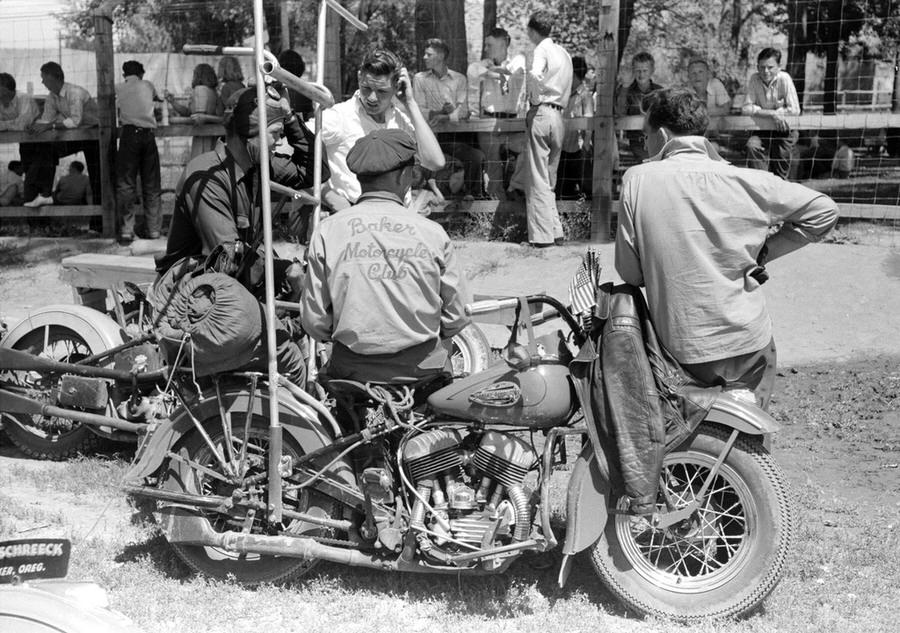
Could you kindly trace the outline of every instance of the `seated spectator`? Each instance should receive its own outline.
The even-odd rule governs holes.
[[[723,83],[717,78],[712,75],[708,63],[702,59],[693,59],[688,66],[689,86],[701,100],[706,102],[708,116],[720,116],[727,115],[731,108],[731,99]]]
[[[304,75],[306,67],[305,62],[300,54],[296,51],[292,49],[285,49],[278,56],[278,62],[281,67],[299,78]],[[289,89],[289,95],[292,109],[305,120],[311,117],[314,112],[314,105],[311,99],[305,95]]]
[[[178,115],[190,117],[195,125],[200,125],[214,123],[223,123],[224,106],[216,90],[218,82],[214,69],[209,64],[201,63],[194,67],[192,82],[192,93],[188,107],[177,103],[172,95],[167,93],[166,98],[170,106]],[[216,136],[193,136],[190,158],[192,159],[215,148],[217,140]]]
[[[615,112],[616,116],[634,116],[642,114],[641,105],[643,98],[651,92],[663,88],[652,80],[655,69],[655,61],[650,53],[641,51],[632,57],[632,70],[633,82],[626,88],[620,90],[616,97]],[[629,145],[630,150],[639,163],[649,157],[644,144],[644,133],[636,130],[628,130],[625,135]]]
[[[525,115],[525,99],[524,95],[526,58],[521,54],[511,55],[509,51],[510,37],[505,29],[495,28],[488,35],[485,41],[487,55],[484,60],[471,63],[466,71],[469,84],[468,104],[472,115],[494,118],[514,118]],[[525,133],[498,133],[492,132],[477,132],[478,146],[485,155],[484,169],[488,178],[486,191],[489,196],[499,199],[505,199],[508,182],[505,165],[507,160],[525,150]]]
[[[456,121],[468,119],[469,111],[467,100],[467,82],[464,75],[448,68],[446,60],[449,55],[449,47],[440,39],[433,38],[428,40],[423,58],[426,70],[415,74],[413,81],[413,89],[416,101],[422,105],[424,115],[431,126],[447,121]],[[436,136],[442,150],[447,154],[461,161],[466,166],[466,193],[475,196],[482,196],[484,153],[469,142],[468,136],[457,132],[438,132]]]
[[[0,188],[0,206],[15,206],[22,205],[24,201],[24,181],[23,179],[24,169],[21,162],[17,160],[9,161],[7,169],[7,176],[5,180],[5,184]]]
[[[76,160],[71,162],[68,173],[60,178],[53,193],[53,200],[54,204],[63,205],[79,205],[88,204],[92,197],[90,180],[84,173],[85,166],[81,162]]]
[[[97,103],[84,88],[67,82],[62,68],[58,63],[50,61],[40,67],[42,84],[47,88],[48,93],[41,116],[27,129],[35,135],[54,130],[64,130],[82,127],[93,127],[99,125]],[[87,201],[99,205],[100,181],[100,163],[99,140],[83,141],[61,141],[40,144],[29,158],[23,155],[23,160],[26,164],[25,185],[25,206],[36,207],[46,204],[53,204],[52,189],[56,168],[60,158],[79,152],[84,152],[94,198]],[[94,228],[99,228],[99,224],[92,222]]]
[[[582,196],[590,197],[592,188],[592,136],[590,131],[577,129],[568,124],[563,139],[557,178],[557,198],[576,199]],[[594,116],[593,77],[584,57],[574,55],[572,59],[573,69],[573,79],[570,99],[564,111],[564,119],[568,119]]]
[[[765,120],[774,124],[774,130],[759,131],[748,139],[747,147],[749,167],[771,172],[786,180],[790,173],[793,152],[798,140],[797,130],[792,130],[784,116],[800,114],[800,106],[796,89],[790,76],[780,69],[781,52],[773,48],[765,48],[759,53],[757,61],[757,72],[752,75],[748,83],[745,98],[741,108],[742,114]]]
[[[232,96],[245,87],[243,73],[239,62],[236,57],[230,55],[226,55],[221,58],[218,68],[219,97],[224,107],[231,105]]]

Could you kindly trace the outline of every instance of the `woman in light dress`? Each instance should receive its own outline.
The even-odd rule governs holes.
[[[192,92],[188,107],[177,103],[172,95],[167,94],[166,98],[172,108],[178,115],[190,117],[194,125],[223,123],[224,105],[216,90],[218,83],[215,71],[211,65],[202,63],[194,67],[192,82]],[[217,138],[213,136],[195,136],[192,142],[190,159],[211,150],[215,147]]]

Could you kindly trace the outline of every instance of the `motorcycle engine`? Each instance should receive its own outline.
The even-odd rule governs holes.
[[[488,431],[481,435],[463,436],[454,429],[438,429],[421,434],[409,440],[404,450],[404,459],[418,493],[411,522],[412,529],[419,528],[420,550],[435,557],[434,547],[446,554],[464,549],[490,547],[500,541],[521,541],[528,537],[531,520],[530,505],[523,486],[526,475],[538,458],[529,444],[515,436],[497,431]],[[423,528],[430,533],[427,538]]]

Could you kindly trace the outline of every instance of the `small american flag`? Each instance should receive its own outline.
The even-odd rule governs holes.
[[[602,268],[600,264],[600,256],[598,252],[589,248],[583,257],[582,261],[569,286],[569,301],[573,314],[578,315],[588,314],[596,302],[596,290],[598,286]]]

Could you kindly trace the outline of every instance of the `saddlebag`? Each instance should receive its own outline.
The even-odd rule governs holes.
[[[239,369],[266,357],[262,333],[264,317],[262,305],[236,280],[222,273],[205,273],[197,276],[187,275],[177,279],[170,277],[168,273],[157,281],[150,293],[150,298],[157,312],[157,337],[169,363],[174,363],[179,354],[188,361],[197,376]]]
[[[689,436],[706,415],[719,389],[698,386],[657,341],[643,296],[638,288],[625,284],[620,285],[604,284],[598,290],[593,332],[570,367],[571,373],[597,454],[617,494],[629,497],[632,511],[641,514],[655,511],[659,478],[665,453],[677,446]]]

